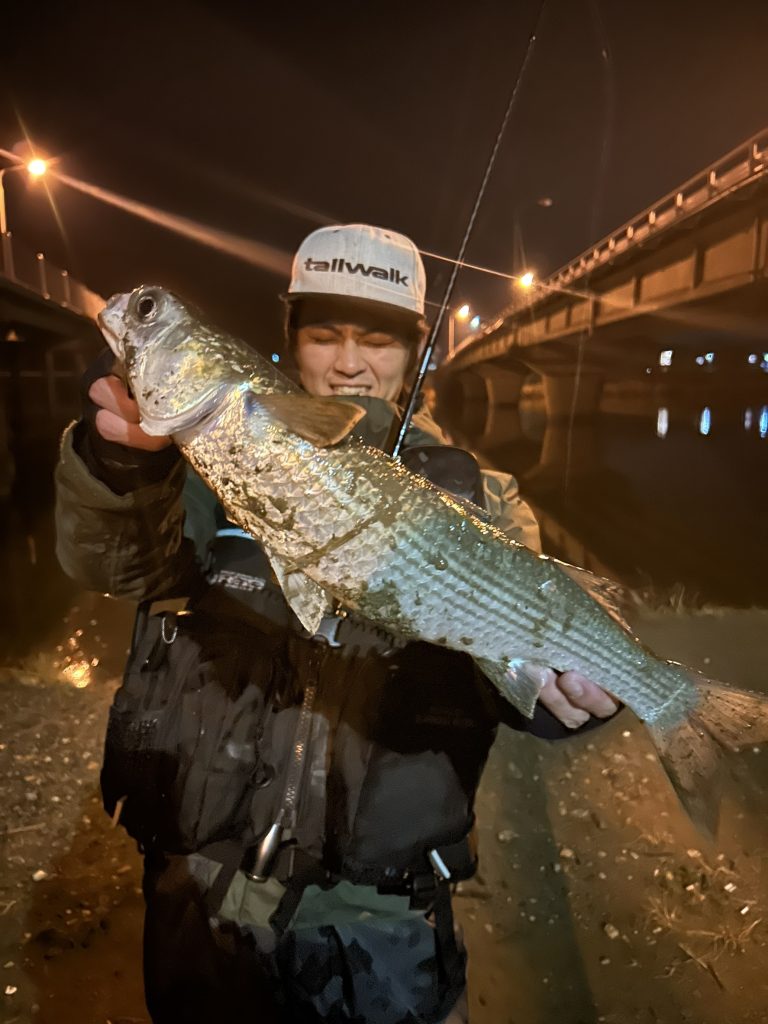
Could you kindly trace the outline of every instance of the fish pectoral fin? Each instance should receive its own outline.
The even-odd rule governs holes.
[[[551,560],[587,593],[623,628],[632,631],[626,620],[624,609],[629,602],[628,593],[621,585],[612,580],[598,576],[587,570],[556,559]]]
[[[292,571],[278,559],[274,557],[267,551],[270,563],[287,602],[296,616],[311,636],[317,633],[322,619],[331,607],[331,600],[324,589],[300,571]]]
[[[543,671],[546,667],[522,658],[512,659],[502,663],[482,658],[475,658],[476,662],[482,671],[510,703],[527,718],[531,719],[545,679]]]
[[[331,398],[320,398],[302,394],[254,394],[253,398],[267,413],[287,429],[319,447],[329,447],[342,441],[366,414],[364,408],[349,402],[341,402]]]

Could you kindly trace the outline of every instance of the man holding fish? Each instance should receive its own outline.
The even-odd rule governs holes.
[[[214,455],[196,449],[181,411],[187,372],[172,357],[163,370],[176,402],[161,429],[153,419],[154,386],[130,393],[109,356],[90,374],[85,416],[65,434],[57,477],[58,552],[64,570],[86,587],[141,602],[127,673],[111,713],[102,778],[105,805],[140,843],[146,859],[145,981],[148,1007],[156,1024],[194,1024],[205,1021],[364,1021],[373,1024],[468,1021],[464,949],[453,928],[449,886],[474,874],[473,807],[477,785],[499,722],[548,738],[560,738],[615,714],[619,703],[584,673],[552,670],[546,661],[518,668],[539,699],[531,719],[501,698],[467,650],[422,640],[400,595],[395,616],[374,621],[346,590],[340,569],[333,586],[317,586],[320,558],[333,559],[374,519],[383,545],[397,526],[397,502],[373,504],[360,523],[346,527],[340,511],[314,549],[281,549],[287,532],[322,515],[322,494],[302,483],[298,512],[284,494],[266,502],[227,467],[241,457],[242,434],[230,432]],[[305,395],[295,395],[277,377],[265,384],[265,406],[278,424],[288,424],[318,464],[350,434],[385,452],[397,423],[395,410],[424,339],[424,269],[415,245],[397,233],[361,224],[316,230],[299,248],[285,301],[287,349]],[[402,456],[403,466],[457,497],[485,508],[484,522],[537,551],[539,529],[510,476],[479,470],[469,454],[449,447],[426,412],[415,415]],[[201,411],[222,437],[240,414],[233,406],[218,420],[224,378],[238,359],[219,358]],[[161,289],[139,289],[119,314],[157,325],[171,305]],[[374,477],[327,464],[335,486],[363,501]],[[127,362],[143,358],[108,308],[101,321],[106,336]],[[186,598],[185,610],[149,613],[149,601]],[[179,322],[166,333],[171,353],[184,346]],[[183,461],[180,448],[206,480],[222,479],[215,493]],[[390,608],[388,584],[377,590],[377,608]],[[269,421],[258,444],[280,443]],[[207,327],[201,352],[215,351],[216,339]],[[231,516],[238,503],[248,502],[250,519]],[[260,447],[259,473],[273,472]]]

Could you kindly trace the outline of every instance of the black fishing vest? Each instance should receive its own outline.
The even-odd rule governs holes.
[[[472,830],[475,793],[498,723],[497,699],[469,656],[420,642],[405,644],[350,615],[329,625],[324,636],[308,637],[287,605],[259,545],[222,520],[201,593],[182,614],[140,612],[126,672],[110,713],[102,780],[105,807],[146,850],[207,853],[258,878],[272,873],[285,878],[308,869],[397,892],[428,872],[457,880],[473,873],[476,859],[467,838]],[[467,473],[454,467],[452,480]]]

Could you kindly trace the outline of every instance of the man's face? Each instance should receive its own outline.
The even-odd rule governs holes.
[[[305,300],[298,309],[295,356],[302,384],[308,393],[318,396],[345,395],[364,395],[395,401],[400,393],[415,342],[407,340],[407,331],[397,317],[392,317],[338,300]]]

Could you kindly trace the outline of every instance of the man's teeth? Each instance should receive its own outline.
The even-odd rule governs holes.
[[[368,391],[368,387],[342,386],[335,386],[333,389],[336,394],[345,395],[365,395]]]

